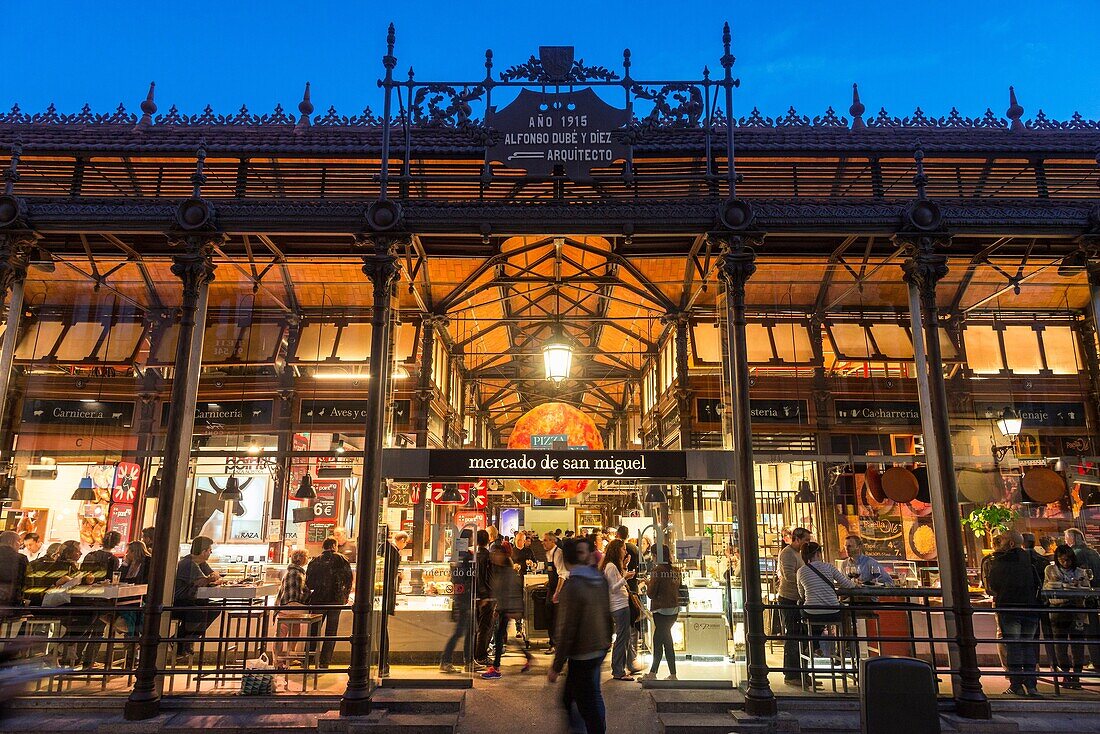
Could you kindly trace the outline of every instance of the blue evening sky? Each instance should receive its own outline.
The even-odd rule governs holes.
[[[403,75],[412,64],[419,79],[481,78],[484,49],[493,48],[498,70],[525,60],[540,45],[574,45],[585,62],[618,68],[623,47],[631,48],[635,78],[696,78],[705,64],[718,74],[723,20],[731,22],[741,88],[735,110],[743,116],[756,104],[766,116],[782,115],[791,105],[812,118],[830,105],[846,116],[853,82],[858,82],[869,116],[883,106],[894,116],[910,115],[918,104],[928,115],[946,115],[953,105],[966,115],[980,115],[988,106],[1003,117],[1012,83],[1029,118],[1040,108],[1060,120],[1077,110],[1090,119],[1100,117],[1100,67],[1095,54],[1100,35],[1100,3],[1095,0],[951,0],[789,0],[785,2],[718,2],[710,0],[505,2],[304,0],[221,1],[5,0],[5,84],[0,89],[0,108],[18,102],[24,111],[39,112],[53,101],[61,112],[75,112],[87,101],[97,113],[111,111],[121,102],[135,113],[151,79],[157,81],[157,102],[162,114],[173,103],[183,112],[196,113],[210,103],[218,113],[231,113],[245,103],[252,112],[269,112],[278,101],[294,112],[305,81],[310,81],[318,114],[333,105],[345,116],[381,106],[378,87],[387,23],[396,23],[398,69]]]

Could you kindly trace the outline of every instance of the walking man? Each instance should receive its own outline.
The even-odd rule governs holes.
[[[553,684],[568,663],[562,698],[572,731],[585,731],[589,734],[606,734],[606,713],[600,686],[601,667],[611,645],[610,600],[608,583],[603,575],[588,562],[592,550],[587,539],[571,538],[563,541],[562,553],[570,576],[560,588],[555,655],[547,678]]]

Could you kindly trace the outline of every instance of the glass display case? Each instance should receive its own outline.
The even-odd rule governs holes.
[[[402,563],[399,569],[399,585],[395,602],[396,610],[423,611],[450,611],[452,607],[452,598],[453,590],[450,563]]]
[[[724,612],[725,589],[717,586],[699,587],[693,587],[688,588],[688,604],[687,611],[692,614],[704,614],[709,613],[720,614]]]

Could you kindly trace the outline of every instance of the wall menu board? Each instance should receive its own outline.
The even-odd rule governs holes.
[[[306,542],[320,544],[331,534],[332,525],[319,523],[308,523],[306,533]]]

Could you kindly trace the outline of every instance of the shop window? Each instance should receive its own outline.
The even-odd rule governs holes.
[[[1041,333],[1048,367],[1055,375],[1074,375],[1080,372],[1080,358],[1078,353],[1076,336],[1070,326],[1047,326]]]
[[[880,354],[888,359],[909,361],[914,358],[913,344],[909,332],[904,326],[893,323],[874,323],[869,327]]]
[[[837,355],[845,359],[863,360],[878,356],[874,354],[873,346],[863,325],[856,323],[830,323],[827,329]]]
[[[693,323],[691,332],[694,349],[696,363],[717,364],[722,361],[721,339],[721,330],[716,322],[704,322],[702,323]]]
[[[15,355],[16,359],[26,361],[41,359],[51,354],[58,339],[61,335],[65,327],[64,323],[51,321],[40,321],[26,327],[23,335],[19,342]]]
[[[1031,326],[1005,326],[1004,331],[1004,343],[1009,369],[1016,374],[1039,374],[1043,368],[1042,358],[1039,347],[1038,334]]]
[[[963,333],[967,364],[971,371],[977,374],[995,374],[1004,370],[999,335],[992,326],[977,324],[968,324]]]
[[[749,363],[769,363],[774,361],[774,353],[772,349],[770,332],[768,327],[759,323],[747,323],[746,328],[747,354]]]
[[[776,354],[782,362],[792,364],[806,364],[813,361],[813,353],[808,329],[806,325],[792,322],[775,324],[771,328],[774,339]]]
[[[116,363],[130,361],[137,350],[140,342],[145,333],[145,325],[137,322],[125,322],[114,324],[111,328],[109,334],[93,357],[97,361],[101,361],[109,363]]]
[[[255,364],[272,362],[277,354],[282,336],[283,325],[276,322],[260,322],[247,326],[240,326],[237,322],[208,323],[204,335],[202,359],[204,365]],[[171,324],[154,341],[151,365],[174,364],[179,330],[178,324]],[[250,338],[249,333],[255,330],[255,334]]]

